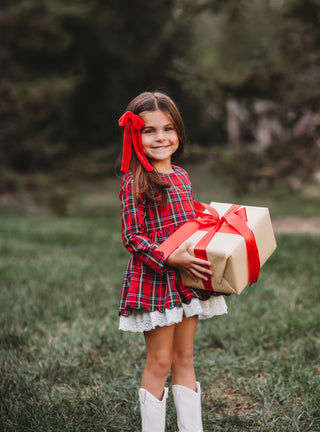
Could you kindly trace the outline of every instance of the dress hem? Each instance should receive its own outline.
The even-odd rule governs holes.
[[[131,315],[127,316],[120,315],[119,324],[119,330],[125,331],[138,332],[150,331],[157,327],[169,326],[181,322],[184,316],[189,317],[197,315],[200,320],[211,318],[214,316],[222,315],[227,313],[227,306],[223,296],[216,297],[212,297],[207,300],[200,300],[194,297],[189,304],[182,303],[182,306],[177,306],[170,309],[165,309],[165,312],[156,311],[150,312],[146,310],[133,310]]]
[[[213,298],[229,296],[229,294],[222,293],[213,291],[212,294],[209,290],[205,292],[210,292],[211,296],[207,298],[200,298],[193,294],[189,299],[183,299],[185,300],[180,302],[172,305],[172,306],[160,308],[156,308],[151,310],[146,306],[142,305],[138,308],[130,305],[130,304],[121,308],[118,315],[120,316],[127,317],[131,316],[136,311],[149,313],[156,312],[163,313],[167,310],[173,309],[177,307],[183,307],[183,305],[189,305],[194,300],[203,301],[207,301]],[[192,290],[198,290],[193,288],[192,288]],[[199,290],[202,291],[204,290]]]

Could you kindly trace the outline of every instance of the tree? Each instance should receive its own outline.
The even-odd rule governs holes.
[[[320,130],[319,102],[320,60],[319,48],[320,30],[318,19],[320,12],[319,0],[310,0],[303,2],[296,0],[279,1],[259,0],[244,0],[240,3],[231,0],[218,7],[215,1],[198,1],[202,12],[196,17],[194,31],[194,48],[177,65],[177,70],[184,88],[201,98],[208,124],[224,125],[224,135],[220,141],[212,139],[211,144],[230,142],[232,148],[253,150],[257,157],[259,169],[273,181],[278,178],[287,179],[295,176],[307,182],[318,167],[319,153],[318,139]],[[248,155],[241,162],[248,165],[241,167],[243,172],[250,173],[252,157]],[[259,177],[256,171],[253,176],[241,180],[256,182]],[[235,155],[234,166],[236,177],[238,155]]]
[[[3,9],[0,20],[1,36],[2,41],[0,55],[2,79],[0,86],[1,103],[0,107],[1,121],[1,159],[8,165],[22,171],[36,168],[40,166],[46,169],[52,159],[65,151],[65,147],[60,138],[62,126],[64,119],[64,107],[69,95],[75,88],[77,80],[77,73],[73,71],[71,55],[72,51],[72,41],[71,36],[63,27],[61,17],[66,15],[66,10],[59,8],[53,8],[50,2],[34,1],[8,2]]]
[[[112,0],[107,2],[99,1],[76,34],[83,66],[82,81],[73,97],[71,111],[73,115],[72,121],[78,129],[73,138],[82,146],[89,146],[85,141],[90,141],[90,145],[101,147],[118,140],[119,134],[117,120],[131,98],[135,96],[142,91],[162,88],[170,92],[173,97],[179,94],[179,84],[169,76],[173,59],[182,52],[188,41],[187,29],[174,15],[174,1],[166,1],[158,0],[147,2],[141,0],[122,2]]]
[[[20,0],[15,2],[8,1],[4,4],[1,16],[1,38],[0,59],[3,78],[0,86],[2,130],[0,153],[4,163],[20,171],[40,170],[59,166],[75,155],[88,153],[95,149],[103,149],[117,142],[119,138],[118,118],[131,98],[142,90],[166,89],[173,97],[179,97],[179,83],[169,74],[174,57],[181,54],[189,43],[188,29],[175,13],[175,4],[173,0],[146,2],[142,0],[120,2],[116,0],[103,1],[83,0],[65,2],[61,0]]]

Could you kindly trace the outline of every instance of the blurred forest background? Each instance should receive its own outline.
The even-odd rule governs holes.
[[[206,153],[212,169],[223,174],[232,172],[231,180],[237,193],[245,191],[252,183],[268,187],[281,184],[291,190],[299,190],[309,184],[320,185],[320,0],[68,0],[2,0],[0,13],[0,123],[0,194],[8,196],[23,190],[34,192],[42,188],[52,192],[58,186],[66,188],[80,181],[95,181],[114,175],[114,167],[120,148],[120,131],[117,121],[130,99],[146,89],[166,91],[176,102],[182,113],[186,126],[189,142],[186,158],[199,159]]]

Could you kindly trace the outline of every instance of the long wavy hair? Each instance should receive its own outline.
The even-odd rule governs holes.
[[[186,139],[185,134],[185,130],[182,118],[175,104],[171,98],[164,94],[159,92],[143,92],[131,101],[125,111],[131,111],[138,116],[141,112],[161,110],[169,117],[178,136],[179,144],[177,149],[171,158],[172,162],[176,162],[183,153]],[[146,171],[133,150],[130,167],[133,176],[134,194],[135,200],[138,204],[141,198],[148,200],[154,203],[158,203],[163,207],[167,206],[168,196],[167,190],[171,185],[162,179],[156,169],[150,172]]]

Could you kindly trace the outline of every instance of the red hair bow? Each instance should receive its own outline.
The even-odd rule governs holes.
[[[147,159],[144,153],[143,148],[141,136],[141,132],[140,132],[144,125],[143,120],[137,115],[131,112],[132,111],[128,111],[124,114],[123,114],[119,120],[119,125],[124,126],[123,149],[121,171],[125,173],[129,171],[132,154],[132,147],[133,147],[137,156],[144,168],[148,171],[154,171],[152,166]]]

